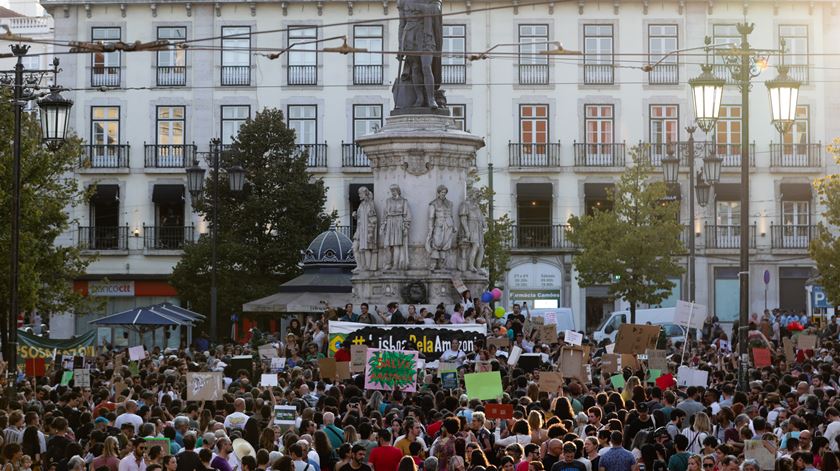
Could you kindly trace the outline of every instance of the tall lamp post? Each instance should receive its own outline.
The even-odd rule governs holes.
[[[212,168],[213,185],[210,236],[211,234],[211,277],[210,300],[210,334],[211,340],[218,341],[217,296],[217,260],[218,212],[220,185],[220,165],[222,146],[220,139],[215,138],[210,141],[209,164]],[[192,166],[186,169],[188,189],[194,199],[200,196],[205,191],[205,169],[200,166],[196,159]],[[228,176],[228,183],[231,192],[237,193],[242,191],[245,178],[245,170],[238,164],[225,169]]]
[[[17,60],[14,70],[0,71],[0,85],[13,87],[14,134],[13,139],[12,194],[10,250],[10,279],[9,308],[7,320],[8,334],[5,357],[9,365],[8,370],[13,376],[16,372],[17,336],[17,320],[19,308],[18,290],[19,268],[20,211],[21,175],[22,112],[29,101],[40,97],[37,102],[40,109],[40,121],[43,140],[47,148],[54,151],[59,149],[63,143],[67,134],[69,112],[73,104],[71,100],[63,98],[60,94],[61,88],[52,86],[48,95],[38,95],[35,87],[45,75],[51,74],[57,78],[59,61],[57,57],[53,61],[53,68],[44,70],[26,70],[23,65],[23,57],[29,52],[29,45],[14,44],[9,47]],[[10,384],[13,390],[14,382]],[[26,73],[27,79],[23,80]]]
[[[749,137],[749,92],[752,85],[751,81],[760,74],[759,61],[776,52],[782,57],[784,50],[784,41],[780,50],[765,50],[751,48],[747,37],[753,30],[754,24],[738,23],[737,28],[740,37],[740,45],[729,49],[717,49],[717,54],[723,56],[725,64],[740,92],[742,117],[740,154],[741,188],[740,202],[739,285],[739,349],[739,388],[746,388],[746,367],[748,356],[746,348],[749,317],[749,171],[750,166]],[[708,134],[714,127],[718,119],[725,81],[714,75],[713,68],[708,62],[711,39],[706,37],[707,64],[703,65],[701,75],[689,81],[691,87],[697,124]],[[769,93],[772,122],[779,132],[786,132],[794,122],[800,83],[790,78],[782,60],[778,69],[778,78],[765,82]]]

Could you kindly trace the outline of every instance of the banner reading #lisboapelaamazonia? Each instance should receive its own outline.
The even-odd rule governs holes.
[[[330,321],[329,326],[329,345],[330,355],[335,354],[337,342],[342,342],[346,339],[353,344],[367,344],[372,348],[390,350],[415,350],[415,344],[417,350],[423,353],[427,361],[435,361],[448,348],[452,339],[457,339],[461,341],[461,350],[468,351],[473,350],[475,341],[486,339],[487,332],[485,324],[429,325],[382,325],[335,321]]]

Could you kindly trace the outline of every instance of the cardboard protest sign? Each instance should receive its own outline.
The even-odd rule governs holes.
[[[46,362],[45,358],[39,358],[27,358],[25,362],[25,372],[26,376],[31,377],[42,377],[46,375]]]
[[[221,400],[224,392],[222,372],[187,372],[187,401],[212,401]]]
[[[367,357],[367,351],[368,347],[365,345],[351,345],[350,350],[351,357],[350,364],[350,371],[354,373],[360,373],[364,372],[365,368],[365,361]]]
[[[574,345],[581,346],[583,339],[583,334],[570,330],[565,330],[564,339],[565,342]]]
[[[700,304],[687,302],[687,301],[678,300],[675,309],[674,323],[683,327],[687,327],[697,329],[702,329],[704,323],[707,316],[707,310],[706,306]]]
[[[543,324],[538,327],[538,333],[540,340],[544,343],[552,344],[557,342],[558,338],[557,328],[555,324]]]
[[[275,405],[274,410],[274,423],[278,425],[295,425],[296,421],[297,412],[295,406],[281,405]]]
[[[453,286],[459,294],[463,294],[464,292],[468,290],[468,289],[460,277],[456,276],[452,276],[451,279]]]
[[[487,339],[487,344],[488,348],[491,346],[496,346],[497,349],[508,348],[510,345],[510,341],[506,336],[501,338],[491,338]]]
[[[65,386],[69,385],[69,383],[73,378],[73,371],[71,370],[69,371],[64,371],[60,382],[60,385]]]
[[[816,349],[818,339],[816,335],[809,335],[801,334],[797,336],[797,348],[804,350],[812,350]]]
[[[277,350],[275,346],[271,344],[266,344],[268,345],[263,345],[258,347],[258,351],[260,359],[268,359],[278,357]]]
[[[601,372],[614,373],[622,371],[621,355],[615,354],[604,354],[601,358]]]
[[[467,395],[471,399],[489,400],[498,398],[503,395],[501,376],[500,372],[494,371],[495,372],[474,373],[464,375]]]
[[[662,371],[668,371],[668,364],[666,356],[666,351],[664,350],[647,349],[646,351],[648,366],[648,368],[652,369],[656,369]]]
[[[485,405],[485,417],[488,419],[513,419],[513,404],[505,404],[489,403]]]
[[[418,351],[370,349],[367,352],[364,389],[399,390],[406,392],[416,392],[416,387]]]
[[[350,370],[350,362],[336,362],[336,376],[339,381],[348,380],[352,378],[352,374]]]
[[[638,359],[635,355],[627,354],[621,354],[621,364],[622,370],[629,367],[634,372],[641,368]]]
[[[745,440],[744,445],[744,457],[747,459],[754,459],[758,464],[760,469],[765,470],[774,470],[775,468],[776,457],[774,452],[767,448],[763,440]]]
[[[143,344],[138,346],[134,346],[129,348],[129,356],[130,360],[135,361],[139,361],[145,359],[146,356]]]
[[[783,345],[785,357],[788,363],[796,363],[796,354],[793,341],[789,337],[785,337],[781,340],[783,341]]]
[[[262,374],[261,377],[260,384],[265,387],[278,386],[278,379],[277,374]]]
[[[656,325],[621,324],[617,335],[614,353],[639,354],[644,353],[648,349],[654,349],[656,346],[661,327]]]
[[[329,379],[334,380],[336,377],[336,362],[334,358],[322,358],[318,360],[318,364],[320,373],[322,379]]]
[[[564,347],[561,351],[559,362],[560,366],[560,371],[564,378],[576,378],[582,380],[586,380],[583,376],[582,365],[588,363],[588,356],[586,350],[574,347],[570,348]]]
[[[680,387],[695,386],[700,386],[704,387],[708,386],[708,371],[693,368],[686,366],[682,366],[678,369],[677,378],[677,382]]]
[[[74,369],[73,374],[74,386],[79,387],[86,388],[90,388],[90,371],[87,369]]]
[[[561,373],[555,372],[540,372],[538,385],[541,392],[547,392],[551,394],[558,392],[563,385],[563,377]]]
[[[766,348],[753,348],[752,351],[754,364],[756,368],[762,368],[767,367],[772,365],[772,356],[770,350]]]
[[[441,382],[441,387],[444,389],[456,389],[458,386],[458,375],[457,371],[451,370],[449,371],[442,371],[438,374],[440,374]]]

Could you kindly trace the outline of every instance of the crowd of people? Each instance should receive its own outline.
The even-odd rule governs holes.
[[[539,371],[508,364],[504,359],[513,346],[546,353],[550,360],[542,369],[554,368],[564,339],[536,339],[529,311],[517,305],[504,319],[496,318],[489,306],[467,297],[452,310],[441,305],[432,311],[407,306],[405,314],[395,302],[373,313],[366,304],[327,309],[322,317],[291,322],[286,332],[265,333],[245,344],[211,344],[205,339],[181,350],[151,349],[140,363],[132,364],[115,348],[88,359],[90,386],[61,385],[63,373],[57,361],[42,378],[19,375],[13,386],[4,378],[0,410],[2,471],[630,471],[758,471],[771,468],[781,471],[840,471],[840,405],[838,401],[838,330],[833,321],[814,326],[805,318],[803,330],[788,331],[792,314],[768,311],[749,327],[750,333],[765,337],[774,357],[771,366],[748,368],[746,385],[739,382],[737,349],[721,349],[721,340],[731,342],[713,319],[685,346],[663,339],[671,372],[686,364],[709,372],[707,386],[681,387],[674,383],[663,389],[648,381],[644,360],[623,367],[623,386],[608,380],[616,373],[600,367],[609,346],[589,343],[592,381],[568,377],[555,393],[540,390]],[[456,340],[441,355],[459,365],[459,387],[445,390],[435,369],[419,370],[416,392],[365,390],[363,373],[344,380],[320,377],[319,360],[329,355],[329,323],[336,320],[386,324],[488,323],[488,336],[509,340],[506,348],[479,342],[466,352]],[[489,360],[493,371],[500,371],[504,393],[498,400],[484,401],[469,397],[462,376],[473,371],[479,360]],[[187,401],[187,372],[224,371],[224,393],[220,401]],[[270,367],[256,352],[268,340],[287,361],[274,386],[263,386],[259,379]],[[796,352],[795,361],[785,356],[782,339],[803,334],[818,335],[819,347]],[[276,424],[274,405],[295,406],[295,424]],[[231,357],[254,355],[252,367],[231,371]],[[510,404],[513,412],[506,418],[495,418],[495,403]],[[337,352],[335,361],[350,361],[346,352]],[[770,324],[769,336],[761,333]]]

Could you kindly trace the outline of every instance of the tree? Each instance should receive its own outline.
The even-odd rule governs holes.
[[[67,176],[73,174],[82,150],[80,139],[70,135],[61,148],[54,152],[47,149],[42,145],[40,126],[33,114],[25,113],[22,117],[20,218],[18,304],[20,312],[38,311],[46,314],[86,310],[89,306],[89,302],[73,289],[72,280],[83,274],[90,261],[75,245],[62,243],[60,237],[70,235],[72,221],[69,210],[85,202],[85,193],[76,180]],[[11,94],[0,91],[0,135],[7,137],[0,140],[0,230],[0,311],[6,320],[9,312],[10,274],[11,200],[14,124]],[[8,334],[7,321],[0,323],[0,341],[5,347]]]
[[[300,254],[318,234],[329,228],[331,217],[323,212],[327,190],[321,178],[313,178],[307,171],[307,155],[296,151],[294,131],[286,126],[282,112],[276,109],[265,109],[243,125],[230,150],[222,153],[220,166],[223,170],[237,164],[245,168],[247,184],[240,194],[233,193],[229,188],[227,175],[221,170],[218,189],[214,188],[213,171],[208,172],[205,190],[194,202],[195,210],[212,226],[213,194],[218,190],[217,275],[218,303],[217,309],[219,334],[229,332],[231,315],[240,312],[243,303],[274,293],[280,284],[299,274]],[[172,282],[182,299],[189,303],[193,309],[209,315],[211,274],[211,239],[208,233],[185,248],[184,255],[172,272]]]
[[[840,174],[831,174],[816,180],[814,184],[824,208],[823,215],[824,221],[818,222],[815,240],[811,241],[809,248],[809,255],[815,261],[821,286],[822,286],[829,301],[836,306],[840,305],[840,239],[836,235],[840,229]],[[828,151],[832,154],[835,162],[840,163],[840,139],[835,139],[832,145],[828,146]]]
[[[678,221],[679,203],[667,200],[666,186],[662,181],[649,182],[648,178],[653,170],[639,155],[638,147],[630,151],[634,164],[623,173],[612,195],[608,195],[613,207],[605,210],[595,209],[593,213],[582,216],[572,216],[569,220],[568,239],[580,249],[573,259],[579,282],[584,287],[608,283],[610,296],[627,300],[630,304],[630,322],[634,323],[637,303],[657,304],[666,298],[674,286],[670,279],[681,274],[683,270],[674,257],[686,251],[679,239],[682,227]]]
[[[510,251],[510,242],[512,235],[512,221],[506,213],[497,218],[491,218],[489,213],[490,203],[496,193],[488,186],[477,187],[478,181],[477,175],[474,171],[468,177],[467,187],[476,189],[478,196],[478,205],[487,219],[487,228],[484,239],[485,243],[485,254],[482,266],[488,271],[488,287],[494,287],[497,281],[501,280],[508,269],[511,256]]]

